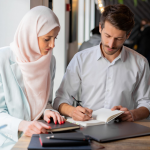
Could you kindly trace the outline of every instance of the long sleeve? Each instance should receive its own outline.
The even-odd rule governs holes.
[[[137,85],[133,94],[133,97],[135,101],[137,106],[136,106],[137,108],[142,107],[146,107],[150,112],[150,74],[149,65],[146,59],[145,60],[144,66],[142,66],[143,70],[141,77],[139,81],[139,83],[137,83]],[[149,118],[150,120],[150,115]]]
[[[22,120],[9,115],[8,108],[7,110],[7,105],[5,99],[5,94],[3,88],[3,84],[1,79],[1,75],[0,78],[0,125],[6,124],[8,126],[6,127],[2,129],[1,128],[1,133],[8,137],[9,138],[15,141],[18,141],[18,127],[20,123]],[[2,140],[1,138],[0,140]]]
[[[80,73],[81,75],[81,70],[79,66],[79,62],[77,56],[77,54],[76,54],[71,61],[68,66],[65,74],[62,81],[60,86],[56,93],[56,97],[54,101],[54,106],[53,104],[54,109],[58,110],[60,104],[64,103],[68,103],[70,105],[74,104],[73,103],[73,101],[71,97],[71,96],[75,96],[77,93],[79,89],[81,80]]]

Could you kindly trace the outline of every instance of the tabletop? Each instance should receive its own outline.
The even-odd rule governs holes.
[[[92,149],[96,149],[111,150],[150,150],[150,135],[147,136],[146,136],[131,138],[120,140],[109,142],[103,143],[99,143],[95,141],[91,141]],[[27,150],[27,148],[29,144],[31,138],[30,137],[26,137],[24,134],[14,146],[12,149],[13,150]],[[150,120],[143,120],[134,122],[135,123],[149,127],[150,127]]]

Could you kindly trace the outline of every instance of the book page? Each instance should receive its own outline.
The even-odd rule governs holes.
[[[86,121],[76,121],[71,118],[68,118],[67,121],[71,123],[74,123],[78,125],[85,126],[89,126],[101,124],[105,124],[105,122],[93,119]]]
[[[123,113],[124,111],[117,110],[111,111],[111,109],[101,108],[101,109],[94,111],[93,110],[92,117],[95,118],[97,120],[101,121],[106,123],[110,121]]]

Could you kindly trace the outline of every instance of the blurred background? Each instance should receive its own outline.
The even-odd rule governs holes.
[[[32,8],[39,5],[43,5],[48,7],[52,9],[58,17],[60,22],[61,28],[60,32],[57,39],[55,43],[55,47],[52,54],[56,57],[56,73],[54,87],[54,94],[58,88],[60,84],[68,64],[72,58],[77,52],[89,47],[96,45],[100,42],[100,36],[98,27],[99,25],[101,13],[103,12],[105,6],[112,4],[125,4],[131,9],[135,16],[135,25],[132,31],[129,39],[125,41],[124,45],[135,50],[145,56],[149,62],[150,58],[149,48],[150,36],[150,0],[0,0],[0,47],[9,46],[13,39],[16,30],[19,23],[24,15]]]

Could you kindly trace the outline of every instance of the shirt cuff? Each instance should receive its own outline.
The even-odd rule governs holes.
[[[20,122],[22,121],[22,119],[14,118],[12,119],[11,128],[11,132],[10,132],[12,135],[12,139],[17,142],[19,138],[18,134],[19,136],[19,134],[18,130]]]
[[[63,103],[67,103],[67,104],[72,106],[73,102],[74,101],[68,101],[70,100],[63,99],[59,97],[60,98],[57,97],[54,101],[53,108],[56,110],[58,110],[59,106]]]
[[[146,118],[144,118],[150,120],[150,106],[144,105],[140,105],[136,108],[143,107],[144,107],[148,109],[149,111],[149,116]]]

